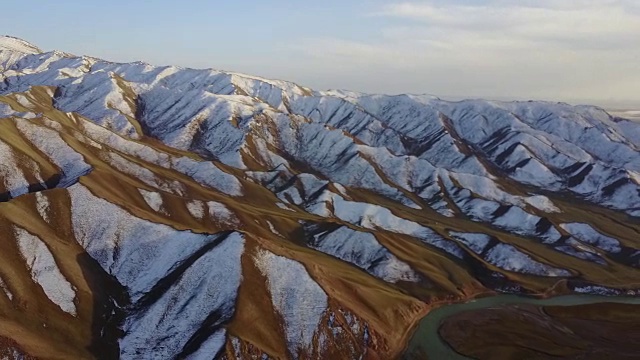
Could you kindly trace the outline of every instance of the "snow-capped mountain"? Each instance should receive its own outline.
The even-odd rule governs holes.
[[[436,303],[461,300],[483,293],[604,292],[615,294],[639,289],[640,261],[640,123],[611,115],[597,107],[544,102],[446,101],[430,96],[387,96],[338,91],[317,91],[290,83],[223,71],[160,67],[142,63],[122,64],[55,51],[45,52],[23,40],[0,36],[0,288],[0,354],[10,357],[155,359],[268,358],[394,358],[401,354],[414,324]]]

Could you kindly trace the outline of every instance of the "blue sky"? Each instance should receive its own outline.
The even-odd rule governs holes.
[[[142,60],[155,64],[172,64],[191,67],[223,69],[294,81],[317,89],[337,88],[380,93],[428,93],[446,97],[470,97],[559,100],[576,103],[587,102],[616,107],[640,107],[640,0],[584,0],[382,1],[378,0],[326,1],[164,1],[28,1],[4,0],[0,32],[23,38],[46,50],[56,49],[118,61]]]

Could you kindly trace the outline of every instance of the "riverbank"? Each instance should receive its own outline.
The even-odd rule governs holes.
[[[501,331],[508,332],[511,328],[508,324],[515,319],[521,318],[529,320],[529,332],[523,332],[521,341],[522,347],[536,346],[536,342],[526,338],[526,334],[547,328],[555,324],[552,318],[540,318],[536,319],[526,315],[536,308],[541,309],[532,311],[546,311],[542,307],[562,307],[561,311],[555,310],[555,316],[561,316],[563,311],[573,314],[577,313],[570,307],[598,304],[617,304],[640,305],[640,297],[614,297],[586,295],[566,295],[542,299],[513,295],[501,295],[479,298],[467,302],[441,306],[431,311],[423,318],[410,341],[404,359],[469,359],[455,351],[442,338],[439,332],[441,325],[446,324],[447,330],[444,335],[447,339],[454,329],[465,329],[466,333],[453,339],[456,346],[469,355],[477,357],[477,351],[487,347],[483,336],[500,336]],[[496,317],[492,318],[492,328],[488,329],[481,321],[487,317],[481,314],[490,308]],[[606,321],[601,319],[596,320],[577,316],[575,320],[586,328],[589,321]],[[560,340],[546,335],[540,332],[541,346],[545,339]],[[464,341],[477,340],[464,347],[460,346]],[[518,347],[518,341],[512,342],[514,347]],[[463,314],[469,315],[456,318],[454,316]],[[506,310],[503,312],[494,312],[495,309]],[[446,323],[451,320],[457,320],[457,322]],[[597,310],[591,313],[597,314]],[[557,323],[565,327],[562,323]]]
[[[445,319],[439,329],[439,336],[456,352],[473,359],[550,359],[554,358],[591,360],[612,359],[638,359],[640,355],[640,335],[638,305],[614,303],[609,302],[581,305],[561,306],[510,305],[462,312]]]

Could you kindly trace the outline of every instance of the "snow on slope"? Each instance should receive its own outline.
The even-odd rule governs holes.
[[[309,275],[303,265],[293,260],[279,256],[265,250],[260,250],[255,256],[255,262],[260,271],[268,278],[268,287],[271,294],[274,307],[284,319],[287,343],[294,358],[298,358],[300,349],[311,350],[313,338],[315,332],[327,307],[327,295],[322,289]]]
[[[23,40],[13,37],[0,35],[0,70],[8,69],[26,55],[37,54],[41,52],[37,47]]]
[[[307,211],[322,216],[328,217],[333,215],[338,218],[348,223],[368,229],[374,230],[382,229],[401,234],[412,236],[423,242],[436,247],[461,259],[463,255],[462,250],[455,244],[443,238],[432,230],[419,224],[395,215],[387,208],[377,205],[367,203],[355,202],[346,200],[339,195],[325,190],[317,199],[315,203],[307,207]],[[328,205],[334,208],[334,214],[330,211]]]
[[[138,189],[145,201],[153,210],[157,212],[161,212],[163,207],[163,201],[162,196],[161,194],[157,192],[149,191],[142,189]]]
[[[13,295],[6,284],[2,278],[0,278],[0,288],[5,295],[9,300],[13,300]]]
[[[17,127],[26,138],[35,145],[56,165],[61,169],[61,177],[58,186],[65,187],[70,185],[77,181],[79,177],[88,173],[92,169],[84,160],[82,156],[74,150],[61,138],[59,134],[52,130],[32,124],[26,120],[17,119]]]
[[[57,108],[65,112],[75,112],[96,119],[97,124],[108,128],[115,132],[135,139],[139,137],[134,127],[127,117],[135,117],[134,111],[125,99],[123,91],[112,73],[101,71],[96,71],[80,77],[60,90],[56,103]]]
[[[487,235],[488,234],[473,233],[449,232],[453,237],[467,246],[473,251],[477,254],[481,254],[485,249],[491,240],[491,236]]]
[[[488,251],[486,257],[489,262],[508,271],[522,272],[520,273],[539,275],[555,277],[570,276],[570,272],[566,270],[555,268],[541,263],[534,260],[529,256],[518,250],[513,246],[506,244],[498,244]]]
[[[46,222],[49,222],[49,217],[48,212],[50,211],[51,207],[48,199],[46,195],[45,195],[41,192],[37,192],[36,195],[36,204],[37,210],[42,219]]]
[[[0,142],[0,158],[2,158],[2,162],[0,162],[0,177],[6,190],[13,197],[27,193],[28,191],[29,182],[25,178],[18,164],[19,160],[15,157],[13,148],[1,141]]]
[[[188,342],[198,339],[198,334],[205,321],[211,320],[207,327],[217,329],[201,341],[196,348],[196,353],[188,354],[194,359],[212,358],[225,345],[225,330],[221,326],[233,316],[235,301],[242,276],[241,271],[240,260],[244,247],[244,240],[240,234],[234,233],[211,250],[194,261],[188,269],[182,273],[178,280],[150,306],[128,318],[124,325],[125,335],[121,341],[121,354],[123,358],[171,358],[183,352]],[[203,269],[208,269],[203,275]]]
[[[616,253],[621,251],[620,241],[602,234],[594,229],[590,225],[582,223],[569,223],[559,225],[564,229],[575,237],[580,240],[593,245],[601,249],[612,253]]]
[[[34,281],[40,285],[50,300],[57,305],[64,311],[72,315],[76,316],[76,307],[74,301],[76,294],[74,287],[67,281],[60,271],[52,254],[44,243],[37,237],[20,228],[14,228],[20,251],[28,266]]]
[[[18,38],[9,36],[4,36],[0,35],[0,51],[6,51],[17,52],[25,54],[36,54],[41,52],[36,46]]]
[[[344,226],[328,233],[321,233],[316,235],[312,246],[316,249],[325,253],[330,254],[364,269],[371,274],[388,282],[395,283],[399,281],[419,281],[419,276],[411,269],[409,265],[400,260],[379,244],[374,235],[370,233],[355,231]]]
[[[147,162],[169,169],[175,170],[191,177],[199,183],[222,191],[230,195],[238,196],[242,194],[242,186],[237,178],[223,171],[212,162],[200,161],[184,156],[174,156],[157,150],[153,148],[120,136],[90,122],[83,122],[83,129],[88,138],[92,141],[107,145],[117,151],[130,155]],[[147,180],[148,185],[161,188],[169,192],[180,192],[179,184],[175,188],[156,183],[156,177],[148,169],[130,162],[115,153],[109,153],[109,158],[104,160],[117,162],[117,168],[121,168],[132,175]]]
[[[490,235],[475,233],[449,232],[454,238],[467,246],[474,252],[479,255],[483,255],[486,261],[496,266],[505,270],[541,276],[559,277],[566,276],[570,276],[570,272],[566,270],[553,267],[542,263],[535,260],[512,245],[501,243],[496,244],[488,248],[492,239]]]
[[[156,224],[136,217],[113,204],[94,196],[83,185],[77,184],[68,189],[72,204],[72,220],[76,238],[94,259],[128,289],[133,305],[124,325],[125,335],[121,341],[122,358],[135,358],[144,354],[150,358],[162,358],[173,357],[181,353],[191,337],[195,337],[203,322],[210,316],[215,316],[215,325],[219,328],[205,346],[215,354],[225,343],[219,339],[225,333],[221,326],[232,316],[241,276],[240,258],[244,247],[243,237],[237,233],[211,236],[176,230],[166,225]],[[170,285],[156,300],[148,298],[160,284]],[[189,264],[188,268],[182,269],[183,264]],[[203,276],[203,269],[208,269]]]
[[[210,242],[209,236],[194,233],[187,231],[178,231],[166,225],[158,224],[134,217],[129,213],[117,206],[92,194],[87,188],[77,183],[68,189],[72,206],[72,221],[76,239],[87,251],[95,259],[111,274],[130,290],[132,300],[136,301],[151,289],[159,281],[168,274],[174,264],[185,259]],[[107,218],[103,214],[110,214]]]

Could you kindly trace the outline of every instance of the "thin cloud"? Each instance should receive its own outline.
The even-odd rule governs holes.
[[[640,12],[633,1],[496,1],[473,3],[433,1],[391,3],[369,14],[367,20],[379,19],[381,27],[367,39],[358,40],[334,38],[310,39],[297,46],[307,55],[309,63],[329,73],[329,67],[339,64],[339,69],[334,76],[338,79],[355,77],[347,71],[364,74],[363,70],[384,75],[357,80],[365,91],[398,91],[438,93],[443,95],[500,97],[507,96],[542,98],[572,101],[579,99],[604,99],[615,98],[640,102]]]
[[[609,42],[614,46],[620,45],[623,41],[640,41],[640,14],[631,11],[631,6],[625,2],[615,1],[577,1],[581,6],[568,7],[565,1],[547,1],[534,6],[524,5],[520,2],[516,3],[512,2],[487,3],[483,5],[439,5],[432,3],[419,3],[407,2],[388,5],[376,15],[394,18],[400,18],[420,22],[425,29],[446,30],[446,32],[440,31],[441,34],[462,33],[469,32],[493,38],[498,38],[552,42],[561,43],[566,46],[587,46],[591,42],[598,48],[602,47],[602,42]]]

